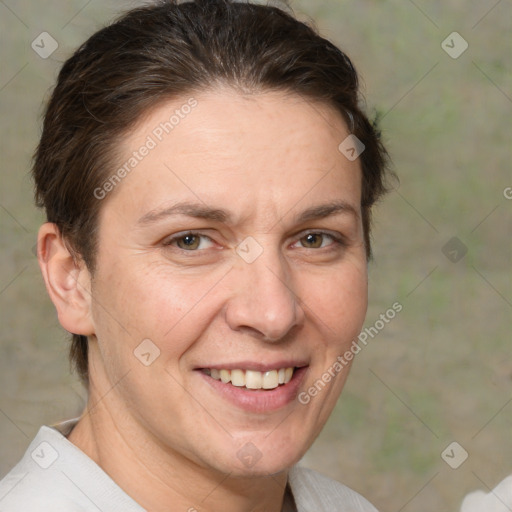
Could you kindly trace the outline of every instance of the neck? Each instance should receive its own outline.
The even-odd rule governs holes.
[[[286,472],[275,475],[248,477],[235,477],[198,464],[169,447],[163,445],[121,408],[116,407],[115,390],[106,397],[91,385],[89,401],[83,415],[67,439],[74,444],[95,462],[130,496],[142,507],[153,512],[195,511],[208,512],[221,509],[225,512],[281,512],[287,478]]]

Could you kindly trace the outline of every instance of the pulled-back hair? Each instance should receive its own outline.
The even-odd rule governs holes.
[[[371,256],[370,234],[371,207],[385,191],[386,153],[376,129],[362,111],[357,74],[349,58],[332,43],[318,35],[315,30],[279,8],[225,0],[199,0],[183,2],[168,0],[129,11],[115,22],[94,34],[63,65],[45,113],[42,135],[35,155],[33,169],[36,203],[46,210],[47,220],[56,224],[71,249],[94,274],[97,245],[98,214],[102,203],[94,193],[116,169],[116,150],[123,138],[148,111],[171,99],[204,91],[218,85],[226,85],[243,92],[279,90],[302,96],[306,100],[321,101],[337,110],[343,117],[349,129],[366,147],[359,158],[362,170],[362,218],[367,255]],[[70,360],[85,384],[88,380],[87,337],[73,333]]]

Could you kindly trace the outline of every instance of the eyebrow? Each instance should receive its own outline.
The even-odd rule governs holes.
[[[344,201],[334,201],[307,209],[297,216],[296,220],[299,222],[303,222],[321,219],[334,215],[341,214],[349,214],[359,218],[359,213],[352,205]]]
[[[218,208],[211,208],[204,204],[191,202],[183,202],[158,210],[153,210],[143,215],[137,222],[142,225],[152,224],[166,218],[177,215],[181,215],[220,222],[233,224],[233,216],[229,211]],[[328,203],[312,207],[305,210],[296,216],[295,220],[299,223],[309,221],[322,219],[331,216],[341,214],[347,214],[359,217],[358,211],[350,204],[344,201],[333,201]]]
[[[225,210],[212,208],[200,203],[182,202],[166,208],[158,210],[153,210],[145,214],[138,220],[138,224],[148,224],[160,221],[161,220],[170,216],[181,215],[202,219],[206,219],[226,223],[230,221],[231,215]]]

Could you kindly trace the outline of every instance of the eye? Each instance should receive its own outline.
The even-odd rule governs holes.
[[[194,251],[206,249],[212,247],[213,243],[211,239],[205,235],[198,233],[190,232],[179,234],[167,239],[164,243],[165,246],[172,246],[182,250],[189,251]]]
[[[342,239],[331,234],[326,233],[322,232],[310,232],[305,235],[298,240],[298,244],[299,242],[303,248],[314,249],[318,249],[333,245],[333,242],[342,245],[343,243]]]

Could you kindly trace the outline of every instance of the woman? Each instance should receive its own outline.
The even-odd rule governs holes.
[[[384,191],[385,151],[374,128],[360,109],[357,76],[349,58],[314,31],[277,8],[220,0],[166,1],[132,11],[91,37],[64,65],[46,111],[43,131],[33,167],[37,204],[45,208],[48,220],[39,230],[38,258],[45,283],[62,325],[72,335],[71,358],[90,395],[81,418],[53,427],[42,427],[21,462],[0,482],[0,510],[213,511],[376,510],[364,498],[342,485],[295,465],[321,431],[345,383],[366,311],[371,208]]]

